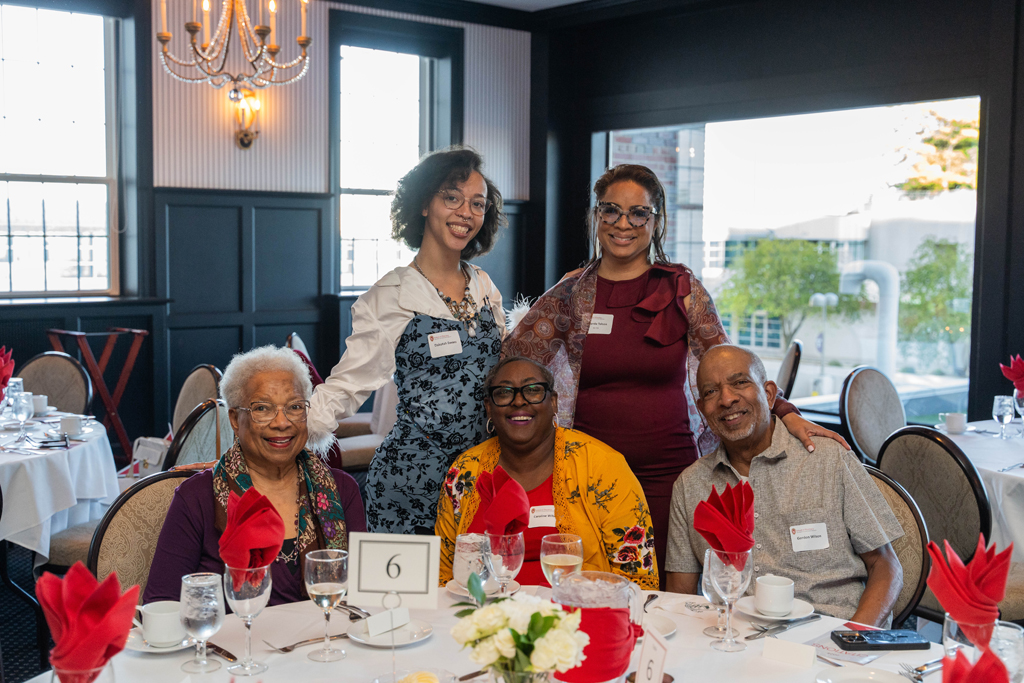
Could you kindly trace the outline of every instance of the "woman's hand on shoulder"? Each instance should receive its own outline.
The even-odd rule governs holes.
[[[816,436],[829,438],[837,442],[847,450],[852,450],[844,438],[837,433],[808,420],[796,413],[790,413],[781,418],[788,431],[802,442],[809,452],[813,452],[815,448],[811,437]]]

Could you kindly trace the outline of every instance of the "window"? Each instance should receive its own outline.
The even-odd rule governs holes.
[[[0,4],[0,108],[0,292],[15,295],[117,293],[116,209],[117,203],[114,109],[113,20],[97,16]]]
[[[694,268],[714,297],[732,340],[759,351],[772,377],[792,339],[804,340],[803,361],[793,394],[799,406],[836,413],[842,381],[857,364],[877,365],[892,379],[904,400],[910,421],[935,422],[939,411],[966,410],[972,298],[980,100],[973,98],[643,130],[612,131],[606,135],[609,164],[640,163],[653,168],[666,187],[668,210],[668,256]],[[886,326],[877,314],[882,301],[894,302],[899,311],[896,329]],[[809,305],[812,293],[838,294],[838,306]]]

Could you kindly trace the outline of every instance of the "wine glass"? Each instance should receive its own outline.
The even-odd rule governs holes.
[[[997,438],[1006,439],[1005,427],[1013,420],[1014,414],[1014,400],[1013,396],[995,396],[994,399],[992,412],[993,418],[1000,426],[1000,434]]]
[[[1015,389],[1013,395],[1014,405],[1018,414],[1022,419],[1022,425],[1020,433],[1021,438],[1024,438],[1024,390],[1019,389]]]
[[[988,648],[1002,661],[1008,672],[1010,683],[1020,683],[1024,678],[1024,629],[1016,624],[1004,621],[997,621]]]
[[[19,433],[15,443],[22,441],[25,437],[26,432],[25,423],[34,413],[33,401],[31,393],[22,392],[13,396],[12,401],[15,417],[19,423]]]
[[[504,597],[508,596],[507,588],[512,579],[517,575],[523,564],[525,553],[525,544],[523,532],[515,534],[487,534],[491,547],[493,569],[500,586],[500,596]]]
[[[553,575],[555,571],[562,572],[572,572],[581,571],[583,563],[583,546],[581,537],[573,534],[550,534],[542,537],[540,551],[541,568],[549,584],[553,585]]]
[[[325,634],[323,648],[309,653],[308,658],[313,661],[324,662],[336,661],[346,657],[346,652],[342,648],[332,649],[329,631],[330,614],[347,593],[348,571],[348,552],[341,550],[312,550],[305,555],[304,577],[306,590],[311,600],[325,612]]]
[[[251,654],[251,628],[253,619],[260,614],[267,605],[270,597],[272,581],[270,569],[270,565],[258,568],[234,568],[227,566],[224,578],[224,590],[227,603],[235,614],[244,620],[246,631],[244,658],[226,669],[234,675],[249,676],[265,672],[268,668],[267,664],[253,660]]]
[[[206,641],[221,628],[225,615],[225,608],[221,583],[222,578],[220,574],[210,573],[194,573],[182,577],[179,618],[187,634],[196,640],[196,655],[194,660],[185,662],[181,667],[182,672],[198,674],[207,673],[218,670],[222,665],[217,661],[208,659],[206,652]]]
[[[738,652],[746,649],[746,644],[736,640],[732,633],[731,621],[734,603],[746,590],[750,582],[752,573],[752,554],[750,550],[743,552],[731,552],[713,551],[710,558],[710,569],[712,586],[726,602],[726,635],[723,639],[712,642],[711,647],[726,652]]]
[[[713,552],[710,548],[705,551],[701,584],[701,592],[711,605],[715,607],[718,614],[717,625],[705,628],[703,632],[707,636],[718,639],[722,639],[727,635],[726,627],[725,602],[714,589],[711,583],[710,557]],[[738,631],[732,629],[728,634],[734,638],[738,635]]]
[[[475,573],[480,579],[482,583],[486,583],[492,574],[489,568],[491,556],[489,540],[485,534],[466,533],[456,536],[455,550],[453,558],[453,578],[460,587],[467,590],[470,576]]]

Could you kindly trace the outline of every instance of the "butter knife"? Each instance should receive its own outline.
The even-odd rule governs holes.
[[[777,625],[760,632],[746,636],[745,640],[753,640],[765,637],[778,635],[794,627],[820,619],[822,615],[816,614],[812,615]]]
[[[229,662],[233,662],[237,661],[237,657],[225,649],[217,645],[210,642],[207,642],[206,646],[209,652],[222,658]]]

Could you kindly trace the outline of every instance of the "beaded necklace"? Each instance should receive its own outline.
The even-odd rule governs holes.
[[[466,264],[459,262],[465,279],[465,289],[462,301],[456,301],[442,293],[422,270],[414,256],[413,263],[415,268],[434,288],[455,319],[463,323],[470,337],[476,337],[476,318],[478,314],[478,307],[470,292],[470,280]]]
[[[302,473],[301,466],[297,465],[296,469],[298,474],[296,503],[298,507],[294,522],[296,535],[294,544],[292,550],[287,554],[279,553],[276,559],[285,563],[292,563],[298,559],[299,547],[299,540],[298,536],[299,526],[299,522],[302,510]]]

